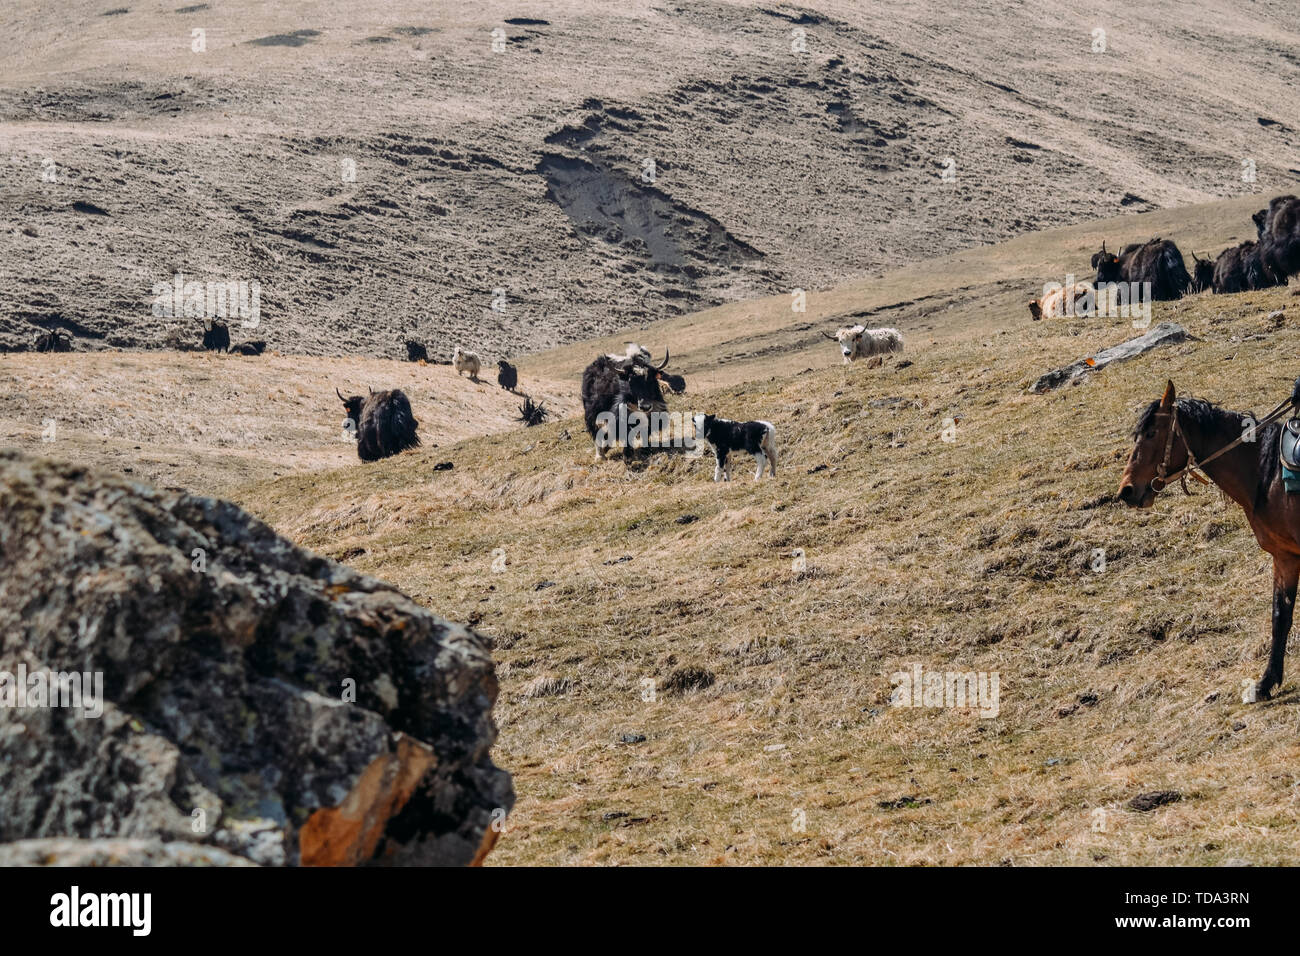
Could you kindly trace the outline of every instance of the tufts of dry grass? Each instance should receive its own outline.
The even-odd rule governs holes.
[[[501,677],[498,760],[513,772],[520,799],[492,863],[1212,864],[1297,862],[1297,690],[1291,677],[1273,702],[1243,705],[1241,687],[1261,673],[1267,644],[1270,570],[1237,509],[1216,493],[1167,491],[1147,513],[1120,508],[1113,500],[1135,412],[1172,377],[1184,392],[1262,411],[1288,392],[1300,335],[1289,321],[1274,330],[1264,317],[1297,301],[1280,291],[1157,304],[1155,319],[1181,321],[1198,339],[1095,374],[1086,384],[1035,397],[1024,389],[1038,374],[1131,335],[1117,320],[1013,321],[909,352],[910,368],[839,366],[689,396],[688,407],[775,421],[783,459],[778,479],[713,484],[711,459],[659,454],[638,470],[613,459],[598,466],[573,419],[321,475],[290,476],[244,489],[240,500],[307,545],[393,581],[442,614],[472,622],[492,639]],[[995,718],[967,709],[890,706],[894,674],[920,663],[925,670],[997,673],[1001,702]],[[1143,813],[1129,807],[1134,799],[1161,790],[1179,794]],[[454,472],[431,470],[445,457],[457,460]]]

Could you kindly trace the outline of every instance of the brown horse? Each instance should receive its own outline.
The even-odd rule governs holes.
[[[1150,508],[1158,492],[1174,480],[1200,469],[1242,508],[1261,548],[1272,556],[1274,572],[1271,650],[1268,665],[1256,688],[1257,698],[1268,698],[1274,688],[1281,684],[1287,637],[1291,627],[1300,569],[1300,495],[1290,496],[1283,487],[1278,449],[1279,425],[1267,423],[1277,412],[1257,423],[1253,415],[1226,410],[1201,399],[1176,399],[1174,383],[1169,382],[1162,398],[1141,411],[1134,432],[1135,443],[1117,491],[1119,499],[1131,507]]]

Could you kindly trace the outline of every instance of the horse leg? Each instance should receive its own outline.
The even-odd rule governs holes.
[[[1300,576],[1300,558],[1274,559],[1274,597],[1272,621],[1272,637],[1269,663],[1256,689],[1256,699],[1267,699],[1274,688],[1280,685],[1283,677],[1283,666],[1287,640],[1292,623],[1297,589],[1297,581]]]

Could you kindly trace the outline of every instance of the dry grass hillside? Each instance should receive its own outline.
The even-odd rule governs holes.
[[[577,381],[584,367],[598,351],[622,351],[624,341],[633,336],[660,355],[664,346],[671,348],[674,370],[684,373],[692,386],[729,385],[775,375],[787,375],[838,360],[837,346],[819,336],[844,325],[895,326],[903,332],[909,349],[927,350],[936,345],[966,342],[1004,330],[1033,330],[1026,303],[1041,294],[1044,282],[1064,283],[1069,275],[1092,280],[1091,256],[1106,242],[1111,249],[1158,235],[1175,241],[1190,267],[1193,252],[1204,258],[1256,235],[1250,215],[1267,204],[1269,195],[1254,194],[1235,199],[1125,216],[1025,234],[1007,242],[971,248],[840,285],[824,291],[807,290],[804,312],[793,311],[794,297],[788,294],[732,303],[700,312],[662,319],[641,327],[523,357],[521,372],[551,381]]]
[[[775,421],[782,454],[779,478],[754,485],[742,461],[731,484],[712,484],[710,460],[660,454],[643,467],[592,463],[591,447],[573,421],[473,440],[368,466],[281,477],[239,489],[238,500],[302,543],[396,583],[424,603],[491,636],[500,680],[498,762],[512,772],[520,799],[490,863],[1257,864],[1300,862],[1296,663],[1273,702],[1242,704],[1242,683],[1258,678],[1266,654],[1270,572],[1240,513],[1216,493],[1167,491],[1150,512],[1132,512],[1113,501],[1135,412],[1172,378],[1187,393],[1262,412],[1285,394],[1300,366],[1300,300],[1283,290],[1156,305],[1155,321],[1179,321],[1198,339],[1098,372],[1084,384],[1037,397],[1024,390],[1041,372],[1132,335],[1120,319],[1082,318],[1036,323],[986,307],[987,321],[909,349],[910,367],[831,366],[822,348],[814,369],[692,391],[678,406]],[[891,675],[915,666],[999,675],[1000,713],[890,707]],[[1178,799],[1145,813],[1127,807],[1135,796],[1176,790]],[[456,470],[435,473],[433,464],[450,456]]]
[[[115,470],[154,484],[183,487],[207,494],[221,494],[250,481],[298,471],[345,467],[358,462],[355,439],[343,431],[345,414],[335,392],[365,395],[368,389],[403,389],[412,401],[423,443],[431,450],[465,438],[516,427],[523,395],[508,393],[496,384],[496,369],[485,369],[478,383],[459,377],[451,367],[359,358],[336,359],[270,354],[258,357],[188,352],[98,352],[65,354],[0,354],[0,390],[10,397],[0,412],[0,444]],[[558,415],[580,408],[567,387],[524,377],[519,386]]]
[[[298,472],[350,466],[357,459],[343,436],[335,386],[348,393],[402,387],[411,398],[423,441],[432,446],[516,428],[521,397],[497,388],[495,367],[485,368],[479,385],[457,376],[450,367],[381,359],[271,354],[258,358],[195,352],[99,351],[66,354],[0,353],[0,389],[13,397],[0,413],[0,442],[86,463],[106,466],[155,483],[181,486],[207,494],[225,494],[250,481]],[[789,295],[740,302],[532,355],[520,360],[520,388],[559,415],[578,414],[581,370],[599,350],[623,350],[623,341],[635,336],[659,354],[671,348],[673,368],[686,374],[691,402],[699,391],[828,367],[840,361],[837,347],[817,334],[845,323],[896,325],[904,332],[908,355],[946,345],[961,348],[1003,332],[1037,337],[1047,330],[1029,320],[1026,304],[1048,282],[1089,275],[1088,259],[1105,238],[1113,246],[1159,234],[1176,239],[1186,255],[1211,253],[1251,235],[1250,214],[1266,200],[1249,197],[1051,229],[999,244],[970,249],[807,296],[806,312],[793,312]],[[55,422],[54,442],[43,441],[49,421]]]

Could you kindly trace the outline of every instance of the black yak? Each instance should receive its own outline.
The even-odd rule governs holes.
[[[1267,238],[1258,242],[1250,240],[1241,243],[1237,246],[1224,250],[1215,261],[1213,272],[1213,289],[1216,294],[1226,294],[1267,288],[1286,284],[1286,276],[1278,272],[1270,262],[1271,241]]]
[[[210,326],[205,322],[202,344],[204,350],[223,352],[228,352],[230,347],[230,338],[228,326],[213,319]]]
[[[1300,272],[1300,199],[1290,195],[1273,197],[1267,207],[1254,214],[1253,219],[1256,224],[1262,265],[1269,271],[1278,284],[1284,284],[1289,276]]]
[[[505,360],[498,360],[499,371],[497,379],[499,384],[502,388],[513,392],[517,386],[518,380],[517,369]]]
[[[1251,240],[1224,250],[1214,259],[1200,259],[1193,252],[1194,266],[1192,291],[1212,290],[1216,294],[1227,294],[1267,288],[1286,284],[1286,275],[1272,260],[1273,243],[1268,238],[1258,242]]]
[[[639,350],[630,349],[626,358],[618,358],[608,355],[600,355],[584,370],[581,393],[586,429],[596,444],[597,460],[603,459],[609,447],[616,439],[610,428],[611,423],[616,428],[619,415],[628,416],[637,411],[648,414],[667,411],[661,384],[667,384],[672,391],[680,393],[685,390],[685,378],[664,372],[670,357],[666,349],[664,361],[658,366],[652,365]]]
[[[1182,256],[1174,242],[1156,237],[1144,243],[1134,243],[1125,247],[1118,256],[1106,251],[1104,241],[1101,251],[1092,257],[1091,264],[1096,270],[1095,284],[1110,283],[1150,283],[1152,300],[1174,300],[1188,292],[1192,285],[1192,278],[1187,272]]]
[[[1218,294],[1227,294],[1261,288],[1262,272],[1259,257],[1259,246],[1257,242],[1248,240],[1223,251],[1216,259],[1214,273],[1214,291]]]
[[[407,357],[410,362],[428,361],[427,349],[422,344],[409,339],[406,343]]]
[[[230,348],[231,353],[247,356],[258,356],[264,353],[266,343],[262,340],[247,342]]]
[[[347,411],[349,429],[356,437],[359,458],[364,461],[373,461],[394,455],[408,448],[419,446],[421,442],[416,432],[418,423],[415,419],[408,399],[401,390],[375,392],[371,390],[367,397],[358,396],[344,397],[336,387],[336,393]]]
[[[1296,215],[1293,208],[1296,204],[1300,204],[1300,199],[1292,195],[1284,195],[1272,198],[1268,206],[1254,214],[1252,218],[1257,228],[1257,239],[1262,239],[1267,235],[1273,235],[1273,225],[1281,218],[1283,230],[1287,223],[1295,223]]]
[[[35,343],[35,352],[69,352],[73,351],[71,338],[64,332],[57,330],[52,330],[38,336]]]
[[[1190,287],[1190,292],[1201,292],[1213,289],[1213,280],[1215,260],[1211,258],[1200,259],[1193,250],[1192,254],[1193,260],[1192,280]]]

